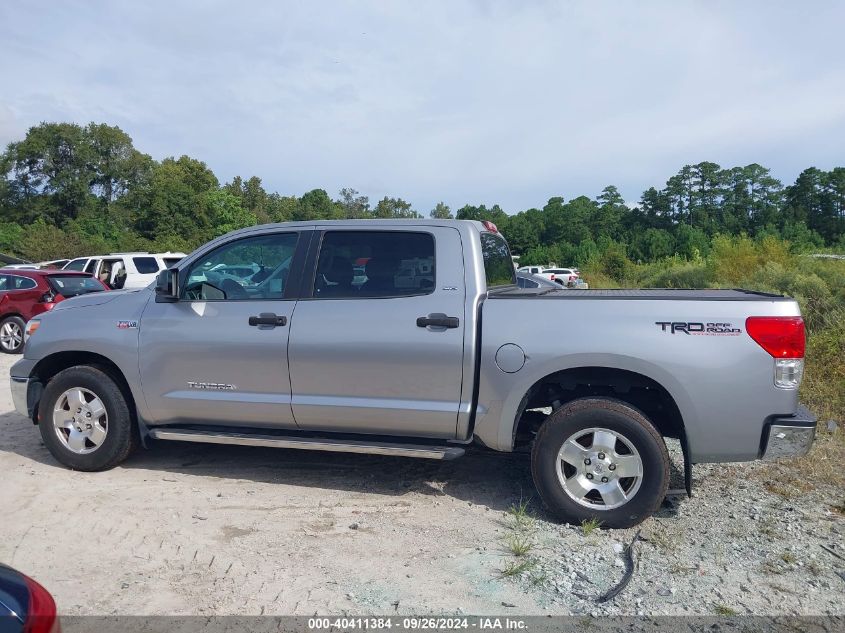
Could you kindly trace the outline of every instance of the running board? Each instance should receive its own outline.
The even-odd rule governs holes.
[[[325,451],[388,455],[443,460],[452,460],[465,454],[464,448],[438,445],[387,443],[383,442],[302,437],[285,437],[269,435],[171,429],[150,429],[149,436],[155,439],[207,443]]]

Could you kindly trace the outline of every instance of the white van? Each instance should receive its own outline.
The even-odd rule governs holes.
[[[113,253],[109,255],[84,257],[73,259],[64,266],[63,270],[73,270],[89,272],[113,289],[146,287],[154,280],[160,271],[171,267],[181,260],[186,254],[169,252],[164,253],[133,252],[129,253]]]

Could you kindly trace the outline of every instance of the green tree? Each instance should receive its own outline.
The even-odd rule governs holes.
[[[623,220],[629,211],[621,195],[615,186],[606,186],[597,199],[597,205],[592,209],[592,213],[588,223],[591,234],[597,236],[605,236],[615,239],[622,239],[624,231]]]
[[[340,205],[331,200],[326,191],[322,189],[314,189],[304,194],[300,199],[291,219],[295,220],[338,219],[342,217],[342,209]]]
[[[429,214],[432,219],[453,219],[454,217],[451,211],[450,207],[441,201],[436,204]]]
[[[393,198],[385,197],[378,202],[374,211],[374,217],[385,219],[391,218],[412,219],[421,217],[412,209],[411,204],[399,198]]]
[[[84,131],[79,125],[66,123],[43,123],[38,126],[30,128],[23,140],[9,144],[3,162],[7,177],[10,181],[5,189],[4,214],[23,223],[28,223],[42,217],[60,225],[65,221],[76,217],[91,201],[90,185],[95,179],[96,175],[92,165],[94,157]]]
[[[183,155],[180,159],[167,158],[153,168],[149,181],[137,192],[136,205],[137,213],[135,225],[141,236],[153,240],[177,238],[174,242],[195,246],[199,245],[211,227],[207,194],[218,189],[219,184],[213,173],[204,162]]]
[[[241,199],[227,191],[223,189],[209,190],[205,195],[209,222],[209,230],[206,236],[208,240],[231,231],[252,226],[258,223],[258,218],[254,212],[243,207]]]
[[[343,217],[350,219],[359,219],[371,217],[371,211],[368,197],[360,194],[357,190],[350,188],[344,188],[340,190],[340,205],[343,211]]]

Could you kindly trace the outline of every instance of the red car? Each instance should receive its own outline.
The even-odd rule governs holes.
[[[56,303],[78,295],[109,290],[102,282],[87,273],[58,270],[0,269],[0,352],[12,354],[21,353],[24,345],[24,331],[26,322],[38,314],[51,310]]]
[[[7,566],[0,564],[0,630],[4,633],[61,633],[61,626],[57,613],[55,601],[49,592],[35,580]]]

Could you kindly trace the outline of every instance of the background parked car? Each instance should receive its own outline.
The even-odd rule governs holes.
[[[517,281],[517,285],[522,288],[537,288],[560,289],[560,285],[544,277],[523,272],[517,272],[516,275]]]
[[[544,269],[543,273],[546,274],[553,275],[552,280],[562,285],[571,285],[578,279],[580,275],[577,269],[569,268],[550,268]]]
[[[39,264],[26,263],[22,264],[9,264],[4,266],[5,268],[21,270],[35,270],[39,268]]]
[[[132,288],[143,288],[153,282],[160,271],[169,268],[179,262],[185,255],[181,253],[174,253],[170,252],[162,253],[134,252],[130,253],[113,253],[109,255],[82,257],[74,259],[64,266],[64,270],[74,270],[87,272],[92,274],[113,289]]]
[[[61,628],[54,599],[44,587],[28,576],[10,567],[0,564],[0,630],[4,633],[60,633]]]
[[[59,260],[44,261],[38,263],[38,267],[42,269],[62,269],[72,260],[66,259],[57,259]]]
[[[51,310],[56,303],[77,295],[108,290],[106,286],[89,274],[62,270],[33,270],[2,268],[0,272],[0,350],[4,353],[20,353],[23,349],[26,322],[38,314]]]

